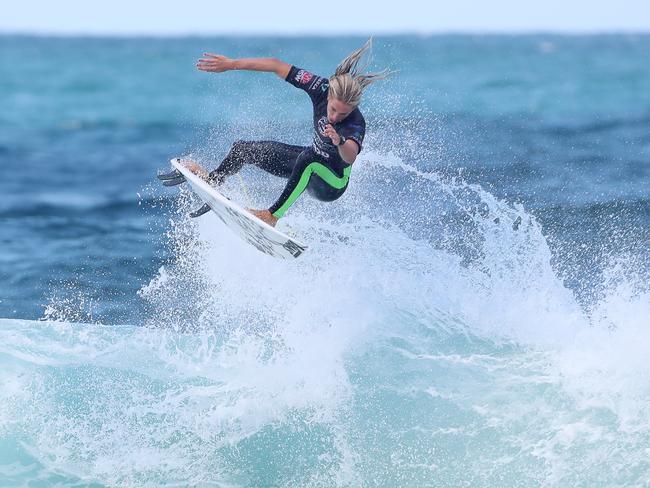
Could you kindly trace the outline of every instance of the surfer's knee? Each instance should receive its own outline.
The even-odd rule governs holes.
[[[234,141],[231,147],[231,152],[241,152],[246,150],[249,149],[253,141],[239,140],[235,140],[237,141]]]
[[[246,141],[242,140],[237,140],[233,142],[231,149],[238,149],[242,147],[242,146],[246,144]]]

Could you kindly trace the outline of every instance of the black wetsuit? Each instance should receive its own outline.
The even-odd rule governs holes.
[[[312,145],[308,147],[291,145],[273,141],[238,141],[234,143],[229,153],[218,168],[210,173],[210,177],[220,183],[227,177],[236,173],[245,163],[251,163],[274,175],[289,178],[284,190],[269,210],[275,217],[281,217],[306,188],[316,198],[323,201],[331,201],[340,197],[346,190],[351,166],[341,158],[338,149],[323,132],[329,122],[327,116],[327,100],[329,88],[329,80],[292,65],[286,81],[303,90],[309,95],[312,101],[314,130]],[[332,125],[338,134],[355,142],[361,150],[365,133],[365,121],[359,109],[355,108],[343,121]]]

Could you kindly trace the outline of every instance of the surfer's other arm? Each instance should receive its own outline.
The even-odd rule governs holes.
[[[338,148],[339,154],[344,161],[349,164],[354,163],[359,152],[359,147],[358,143],[351,139],[341,137],[336,131],[330,123],[324,128],[323,134],[331,139],[332,143]]]
[[[286,79],[292,66],[276,58],[252,58],[232,59],[222,55],[209,53],[204,53],[203,57],[197,61],[197,69],[208,72],[213,72],[217,73],[234,70],[260,71],[265,72],[272,72],[282,79]]]

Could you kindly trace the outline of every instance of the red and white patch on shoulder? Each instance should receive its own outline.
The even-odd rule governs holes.
[[[308,71],[302,69],[297,72],[297,73],[295,77],[295,80],[301,84],[306,84],[310,82],[314,75]]]

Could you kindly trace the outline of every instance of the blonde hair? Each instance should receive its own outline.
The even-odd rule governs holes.
[[[386,78],[391,73],[387,70],[374,73],[363,73],[368,66],[369,61],[360,66],[360,62],[366,53],[369,53],[372,47],[372,37],[364,45],[347,56],[337,67],[334,75],[329,78],[329,92],[330,96],[345,103],[355,107],[360,103],[364,89],[376,81]]]

